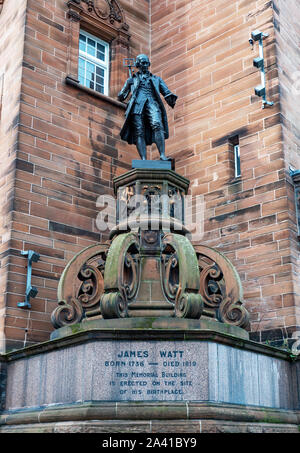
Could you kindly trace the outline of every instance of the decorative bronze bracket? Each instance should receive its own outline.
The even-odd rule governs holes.
[[[38,292],[37,288],[31,285],[32,269],[32,263],[38,261],[40,257],[40,255],[32,250],[27,250],[29,251],[23,251],[22,250],[21,255],[26,256],[28,257],[27,272],[26,294],[25,302],[20,302],[16,305],[21,308],[26,308],[31,309],[30,298],[35,298]]]

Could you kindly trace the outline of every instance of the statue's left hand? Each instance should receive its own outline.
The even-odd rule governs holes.
[[[174,108],[177,100],[177,96],[173,94],[169,94],[171,95],[168,95],[165,99],[168,104],[170,107]]]

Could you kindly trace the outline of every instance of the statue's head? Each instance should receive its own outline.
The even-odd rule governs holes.
[[[150,65],[150,61],[147,55],[143,54],[141,54],[136,57],[136,65],[135,63],[136,68],[140,68],[143,70],[148,70],[148,69]]]

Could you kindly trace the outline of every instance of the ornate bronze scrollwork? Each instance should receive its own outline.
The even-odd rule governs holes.
[[[105,244],[98,244],[86,248],[76,255],[67,265],[61,277],[58,288],[58,306],[53,312],[51,316],[51,321],[55,328],[80,322],[85,317],[100,315],[100,298],[103,293],[104,289],[103,277],[106,255],[109,245]]]
[[[137,293],[139,282],[140,268],[139,247],[139,237],[134,233],[125,233],[116,237],[112,243],[107,258],[104,279],[104,293],[101,298],[100,304],[103,318],[119,318],[128,317],[128,305],[135,297]]]
[[[184,318],[200,319],[203,308],[203,302],[201,294],[199,293],[200,285],[200,278],[196,254],[190,242],[184,236],[169,233],[165,235],[162,241],[162,253],[161,257],[162,261],[161,266],[162,274],[161,276],[163,289],[166,299],[174,305],[175,317]]]
[[[198,260],[200,275],[200,293],[204,301],[204,308],[211,312],[219,321],[244,328],[248,326],[249,322],[249,315],[243,304],[243,294],[241,282],[238,274],[231,262],[221,253],[216,250],[205,246],[200,245],[194,246]]]

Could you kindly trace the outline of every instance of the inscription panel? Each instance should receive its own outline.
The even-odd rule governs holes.
[[[5,409],[9,410],[60,404],[69,404],[90,401],[116,402],[135,401],[185,401],[189,402],[206,401],[280,408],[291,408],[298,405],[297,392],[292,386],[292,365],[287,361],[249,351],[211,342],[201,341],[146,341],[104,340],[102,341],[91,341],[7,362],[7,373]]]
[[[140,342],[135,342],[134,345],[119,343],[118,351],[108,347],[104,350],[99,364],[102,370],[102,377],[108,399],[117,401],[128,400],[203,400],[207,394],[207,378],[200,376],[204,365],[203,356],[207,354],[207,348],[205,344],[166,342],[152,343]]]
[[[50,404],[64,404],[88,401],[106,401],[110,402],[127,401],[191,401],[208,400],[208,370],[207,343],[159,341],[116,341],[106,340],[80,344],[38,355],[13,361],[8,364],[7,395],[5,409],[10,410],[25,407],[43,407]]]

